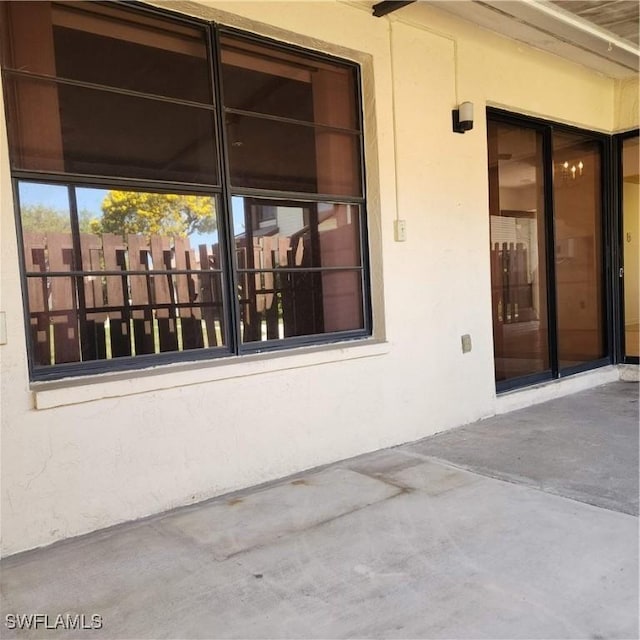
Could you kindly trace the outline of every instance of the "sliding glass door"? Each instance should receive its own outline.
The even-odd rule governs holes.
[[[553,131],[553,154],[554,172],[553,191],[555,246],[555,279],[557,314],[557,357],[560,370],[572,369],[602,358],[607,354],[604,308],[604,289],[602,243],[602,225],[601,142],[585,135]]]
[[[488,110],[488,155],[493,328],[496,384],[499,391],[587,369],[601,363],[608,355],[605,304],[605,276],[603,256],[603,196],[602,173],[603,143],[601,137],[495,111]]]
[[[489,122],[488,137],[490,193],[490,220],[492,299],[496,381],[500,382],[515,378],[550,373],[547,276],[546,269],[547,256],[545,218],[545,183],[542,132],[499,122]]]

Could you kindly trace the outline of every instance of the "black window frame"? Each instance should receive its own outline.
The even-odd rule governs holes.
[[[212,360],[224,357],[238,357],[264,352],[272,352],[307,346],[325,346],[370,338],[373,333],[371,286],[364,147],[364,124],[361,68],[357,62],[273,39],[207,20],[188,16],[164,8],[152,7],[139,2],[124,1],[105,3],[145,15],[162,17],[189,26],[195,26],[206,31],[212,94],[211,110],[215,115],[214,129],[218,184],[186,183],[148,179],[139,179],[35,170],[11,169],[22,293],[30,379],[35,382],[121,371],[143,370],[161,365]],[[211,196],[220,204],[217,216],[223,293],[224,345],[161,353],[135,355],[57,364],[39,365],[35,362],[35,348],[30,327],[26,264],[24,252],[20,207],[19,186],[20,182],[34,182],[68,187],[72,231],[76,260],[80,260],[78,211],[72,191],[82,187]],[[222,83],[220,41],[223,36],[231,36],[307,57],[348,67],[353,71],[354,77],[361,190],[359,196],[340,196],[325,194],[232,187],[230,179],[229,154]],[[243,342],[240,337],[240,302],[238,292],[239,272],[234,244],[232,198],[236,196],[293,202],[297,201],[356,205],[360,211],[359,221],[360,279],[362,306],[362,328],[288,337],[264,341]],[[82,296],[82,269],[69,273],[76,281],[75,291],[80,303]],[[25,72],[9,69],[2,65],[2,79],[13,76],[29,76]],[[109,88],[110,91],[135,94],[125,89]],[[78,327],[82,345],[82,327]]]

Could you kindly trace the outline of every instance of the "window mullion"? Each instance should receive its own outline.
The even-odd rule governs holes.
[[[90,349],[90,340],[88,330],[85,293],[84,288],[84,279],[83,275],[73,276],[74,286],[76,293],[78,322],[80,341],[80,357],[81,361],[86,360]],[[72,270],[79,272],[83,272],[82,255],[82,251],[76,193],[74,186],[68,184],[68,191],[70,218],[73,250],[73,262],[71,266]]]
[[[222,309],[226,309],[225,337],[231,351],[235,354],[239,354],[240,338],[240,306],[237,294],[238,288],[237,261],[235,249],[229,162],[222,83],[222,66],[220,52],[219,33],[216,25],[211,23],[209,31],[209,43],[211,54],[211,79],[213,88],[216,120],[219,166],[219,172],[222,191],[221,201],[222,209],[219,224],[219,240],[222,245],[221,255],[224,262],[224,295],[226,299]]]

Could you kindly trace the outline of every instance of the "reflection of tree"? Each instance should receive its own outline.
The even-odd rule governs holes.
[[[207,233],[216,230],[216,222],[213,197],[203,196],[132,192],[112,190],[108,192],[102,203],[103,216],[100,220],[91,220],[91,229],[93,233],[109,233],[124,234],[133,233],[187,236],[193,233]]]
[[[62,233],[71,231],[70,217],[68,212],[48,206],[40,204],[34,205],[25,205],[21,207],[21,217],[22,227],[25,232],[47,233],[48,232],[58,232]],[[89,211],[83,210],[79,212],[79,225],[81,233],[87,233],[91,232],[92,227],[97,221],[91,219],[92,215]]]

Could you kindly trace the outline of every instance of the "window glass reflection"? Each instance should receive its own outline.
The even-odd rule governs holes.
[[[86,174],[210,184],[217,182],[214,117],[209,109],[126,95],[32,79],[9,77],[6,83],[6,90],[11,99],[10,108],[17,107],[22,117],[10,119],[10,134],[14,153],[12,157],[14,168],[59,171]]]
[[[545,222],[542,135],[534,130],[488,121],[492,301],[496,380],[501,381],[546,371],[550,369],[547,312],[547,289],[545,267]]]
[[[240,268],[260,269],[282,267],[342,267],[360,266],[359,217],[359,207],[355,205],[330,203],[293,202],[234,197],[233,206],[236,216],[245,231],[236,233],[236,248],[240,255],[239,264]],[[246,250],[250,245],[254,247],[253,251]]]
[[[355,73],[353,68],[289,51],[285,51],[236,38],[225,36],[221,39],[222,45],[222,72],[225,107],[256,113],[271,115],[341,128],[358,129],[358,120],[355,99]]]
[[[70,220],[67,188],[24,182],[20,184],[21,207],[32,339],[36,347],[36,365],[45,365],[212,347],[224,345],[223,289],[217,223],[217,198],[208,195],[156,193],[86,188],[74,188],[78,213],[79,237],[75,240]],[[80,256],[74,256],[74,242],[80,245]],[[70,271],[81,272],[76,276],[63,276]],[[59,208],[43,203],[59,203]]]
[[[559,368],[573,367],[606,356],[606,345],[603,312],[602,246],[601,237],[601,173],[600,146],[598,142],[580,135],[556,132],[553,136],[554,166],[554,211],[556,288],[558,328],[557,327]]]
[[[13,1],[4,3],[6,33],[3,38],[11,42],[11,47],[7,47],[4,63],[7,67],[23,71],[128,90],[211,104],[212,97],[205,29],[127,10],[112,4],[92,2],[75,2],[63,3]]]
[[[364,325],[362,290],[362,276],[359,234],[359,206],[344,204],[280,201],[237,197],[233,199],[234,221],[236,228],[236,259],[239,272],[239,289],[242,339],[247,342],[361,329]]]
[[[77,268],[77,258],[74,254],[69,204],[67,187],[47,184],[31,184],[23,183],[19,185],[20,219],[23,235],[25,271],[32,276],[27,277],[27,291],[29,311],[29,324],[35,359],[38,364],[77,362],[80,357],[78,322],[78,304],[73,278],[62,275]]]
[[[359,145],[359,139],[356,135],[302,125],[274,121],[256,117],[227,114],[226,120],[229,143],[229,156],[232,186],[284,191],[357,196],[361,195]]]

